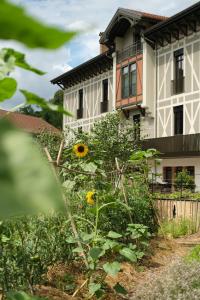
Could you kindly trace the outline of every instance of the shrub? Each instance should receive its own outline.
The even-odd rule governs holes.
[[[196,227],[193,221],[189,219],[186,219],[182,218],[180,219],[175,219],[163,222],[161,228],[159,229],[159,233],[160,235],[164,234],[166,236],[173,237],[171,238],[176,238],[187,235],[192,234],[196,232]]]
[[[178,173],[175,179],[175,186],[179,189],[183,190],[186,189],[193,190],[195,187],[194,178],[191,176],[189,174],[186,170],[182,170],[184,171]]]
[[[159,278],[155,278],[144,284],[138,287],[136,291],[131,300],[165,300],[169,299],[170,300],[186,300],[190,299],[191,300],[200,299],[200,262],[187,263],[183,261],[175,261],[172,265],[167,271],[165,269],[163,273],[159,274]]]

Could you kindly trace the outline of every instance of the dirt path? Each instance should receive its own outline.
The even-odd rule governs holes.
[[[193,246],[200,244],[200,232],[186,237],[170,240],[157,240],[153,241],[153,248],[156,255],[152,255],[149,261],[147,259],[147,268],[141,274],[138,274],[137,279],[134,283],[133,289],[129,289],[129,298],[130,300],[136,290],[144,285],[153,279],[157,278],[167,270],[171,265],[189,252]]]

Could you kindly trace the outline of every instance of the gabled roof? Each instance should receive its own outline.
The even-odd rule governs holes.
[[[41,118],[36,117],[23,114],[16,112],[12,112],[0,109],[0,118],[6,118],[18,128],[19,128],[29,133],[38,134],[44,132],[46,132],[58,135],[62,132]]]
[[[166,39],[169,44],[170,41],[169,35],[171,34],[175,37],[179,38],[179,34],[180,30],[183,35],[187,35],[188,30],[188,26],[192,31],[196,31],[197,27],[197,23],[199,23],[200,19],[200,1],[197,2],[197,3],[172,16],[164,21],[155,25],[149,29],[148,29],[144,32],[144,36],[151,45],[151,40],[152,42],[152,46],[156,41]]]
[[[146,20],[150,21],[151,25],[157,24],[158,23],[168,18],[166,17],[149,13],[130,9],[120,8],[119,8],[114,15],[106,29],[102,34],[100,39],[100,43],[103,44],[107,44],[109,39],[110,42],[112,42],[115,36],[123,36],[130,25],[134,25],[138,23],[142,20]]]
[[[107,51],[81,64],[69,71],[51,80],[52,85],[53,84],[58,84],[62,89],[67,88],[68,88],[83,81],[93,77],[108,70],[112,69],[113,63],[112,57],[110,51]]]

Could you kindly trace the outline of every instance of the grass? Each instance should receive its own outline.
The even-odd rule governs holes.
[[[172,238],[176,238],[191,234],[195,233],[196,231],[195,225],[193,221],[189,219],[186,219],[183,218],[179,219],[175,219],[163,222],[160,229],[159,230],[159,235],[163,235]]]

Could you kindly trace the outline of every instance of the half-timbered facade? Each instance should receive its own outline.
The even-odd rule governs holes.
[[[200,188],[200,61],[200,2],[169,18],[128,9],[119,8],[108,25],[104,32],[100,33],[101,54],[87,62],[60,76],[51,81],[59,85],[64,89],[64,107],[73,113],[74,118],[64,118],[64,124],[77,129],[90,130],[94,122],[100,119],[106,112],[110,112],[116,109],[122,111],[125,118],[130,120],[141,128],[140,136],[146,139],[143,144],[145,148],[157,148],[162,153],[163,161],[157,172],[163,174],[163,181],[173,181],[178,172],[185,169],[195,177],[195,183]]]
[[[63,122],[63,131],[68,126],[72,129],[77,130],[90,131],[94,123],[99,120],[108,112],[112,112],[115,108],[115,103],[113,97],[113,65],[112,54],[108,51],[106,51],[77,67],[52,80],[53,84],[58,84],[64,91],[64,97],[63,101],[65,109],[71,112],[73,116],[69,117],[65,116]]]
[[[146,65],[151,64],[151,77],[146,73],[146,86],[145,90],[146,94],[150,96],[150,101],[154,106],[154,113],[155,117],[154,126],[154,139],[150,140],[146,145],[159,149],[163,156],[162,164],[159,168],[159,172],[163,174],[163,181],[173,181],[178,172],[186,168],[189,173],[195,177],[196,186],[200,189],[200,88],[200,1],[192,6],[163,22],[146,31],[144,35],[147,53],[146,60]]]

